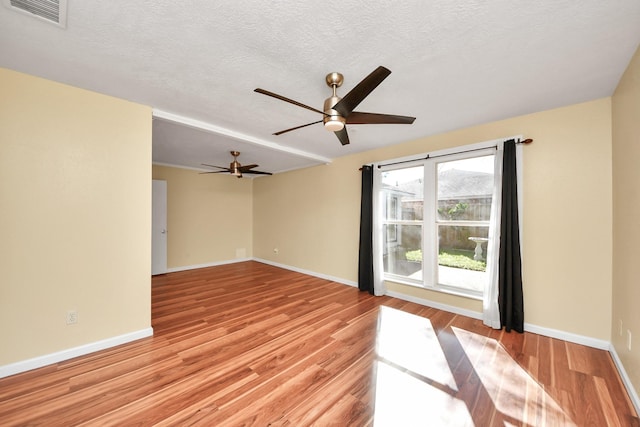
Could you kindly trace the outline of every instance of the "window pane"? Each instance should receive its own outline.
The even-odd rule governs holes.
[[[382,172],[382,187],[384,203],[384,218],[388,220],[423,220],[423,181],[424,177],[423,166]]]
[[[407,277],[418,280],[422,280],[422,225],[389,224],[384,225],[384,272]]]
[[[486,268],[486,262],[488,235],[488,227],[476,227],[441,225],[438,228],[438,280],[439,284],[478,292],[482,292],[487,281]]]
[[[437,208],[438,220],[445,221],[465,220],[470,221],[489,221],[490,217],[494,178],[493,174],[494,164],[494,155],[486,156],[439,163],[437,167],[438,193],[438,204]]]

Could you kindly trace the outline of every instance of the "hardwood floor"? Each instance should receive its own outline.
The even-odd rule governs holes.
[[[191,425],[214,426],[473,426],[584,426],[633,426],[640,425],[608,352],[532,334],[505,333],[484,327],[479,321],[388,297],[374,297],[347,286],[254,262],[236,264],[164,275],[153,278],[153,337],[0,380],[0,426],[27,425],[64,426],[88,425],[155,426]]]

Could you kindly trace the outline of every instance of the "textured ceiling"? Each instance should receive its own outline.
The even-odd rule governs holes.
[[[260,163],[260,169],[276,172],[325,163],[336,157],[464,127],[611,95],[640,42],[640,0],[440,1],[278,1],[238,0],[231,2],[123,1],[69,0],[65,30],[0,6],[0,66],[140,103],[154,107],[153,162],[197,168],[203,163],[226,165],[231,161],[230,150],[241,150],[240,163]],[[413,125],[349,125],[351,144],[345,147],[319,124],[275,137],[273,132],[321,119],[318,114],[253,92],[257,86],[322,110],[323,100],[331,94],[323,79],[328,72],[337,71],[345,75],[345,82],[338,94],[342,96],[380,64],[390,69],[393,73],[358,106],[358,110],[418,117]]]

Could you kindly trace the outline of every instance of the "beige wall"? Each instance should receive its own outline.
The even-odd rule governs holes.
[[[640,212],[640,48],[636,53],[621,80],[613,97],[613,250],[613,291],[612,342],[637,392],[640,392],[640,311],[637,306],[640,301],[639,273],[637,269],[639,265],[638,256],[640,252],[640,221],[638,213]],[[632,332],[632,351],[627,350],[626,339],[627,330]],[[622,322],[622,335],[619,330],[619,322]]]
[[[359,165],[352,159],[338,159],[330,165],[303,169],[298,171],[274,175],[266,179],[257,180],[254,185],[254,256],[295,267],[350,280],[356,280],[358,241],[360,177],[358,169]],[[276,247],[279,252],[274,254]]]
[[[0,69],[0,269],[2,276],[0,283],[0,366],[132,332],[150,328],[151,108],[6,70]],[[74,325],[66,325],[66,312],[71,309],[78,310],[79,322]]]
[[[611,172],[611,100],[608,98],[487,124],[336,159],[332,164],[281,174],[254,183],[254,256],[352,281],[357,281],[360,187],[359,168],[362,164],[521,134],[536,141],[524,149],[524,208],[523,235],[525,322],[604,340],[610,340],[611,320],[612,183]],[[390,284],[390,289],[462,308],[480,310],[480,304],[473,300]]]
[[[225,261],[252,256],[252,179],[243,178],[222,174],[201,174],[193,170],[153,165],[153,179],[167,180],[167,219],[168,239],[167,246],[168,268],[188,267]]]

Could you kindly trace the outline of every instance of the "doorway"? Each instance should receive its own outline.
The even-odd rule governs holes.
[[[152,275],[163,274],[167,272],[167,182],[163,180],[153,180],[152,185]]]

